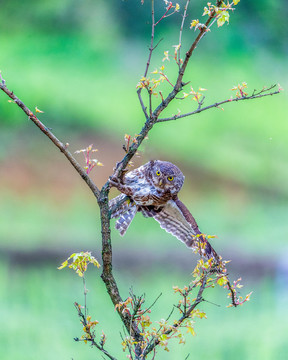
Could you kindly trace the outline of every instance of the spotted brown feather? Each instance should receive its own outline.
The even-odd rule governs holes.
[[[123,237],[138,210],[146,217],[152,217],[159,223],[162,228],[176,237],[190,248],[198,251],[200,255],[209,259],[213,258],[216,263],[219,263],[219,258],[216,252],[205,238],[200,231],[194,218],[185,205],[178,199],[177,195],[184,183],[184,176],[178,167],[171,163],[164,161],[156,160],[151,161],[140,167],[126,174],[121,181],[114,178],[110,179],[111,185],[116,187],[122,194],[111,200],[109,204],[111,209],[119,201],[123,200],[123,196],[128,196],[131,201],[127,201],[123,203],[111,213],[111,217],[117,219],[116,224],[116,228]]]

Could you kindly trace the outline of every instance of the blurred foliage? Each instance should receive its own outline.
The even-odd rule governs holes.
[[[75,0],[64,0],[60,1],[54,0],[40,2],[36,0],[19,0],[9,1],[1,0],[0,26],[2,30],[9,28],[9,32],[24,31],[30,28],[42,33],[57,34],[77,33],[93,35],[93,37],[105,34],[105,40],[109,35],[119,36],[119,32],[128,37],[147,37],[150,23],[150,0],[145,0],[144,5],[140,6],[140,0],[112,0],[108,2],[104,0],[87,0],[83,2]],[[259,46],[270,46],[281,52],[287,52],[286,43],[288,28],[286,20],[288,13],[288,5],[286,1],[254,0],[256,1],[241,1],[237,8],[237,14],[233,20],[233,24],[241,25],[241,31],[235,43],[236,27],[229,32],[236,47],[239,45],[239,41],[243,41],[246,46],[255,40]],[[207,1],[198,1],[193,4],[193,9],[188,12],[194,18],[200,16]],[[179,25],[181,18],[180,13],[167,22],[160,24],[165,31],[173,25]],[[163,9],[163,1],[155,1],[156,15],[161,14]],[[180,7],[184,7],[186,0],[179,0]]]
[[[113,138],[122,139],[125,133],[133,135],[139,131],[143,123],[143,118],[135,91],[135,87],[144,70],[150,34],[149,4],[148,0],[141,6],[139,1],[42,1],[17,1],[3,2],[0,17],[0,39],[3,50],[0,54],[1,71],[8,84],[32,110],[37,106],[46,112],[40,118],[55,130],[67,132],[68,126],[78,132],[99,131]],[[264,188],[273,188],[279,192],[288,194],[287,183],[282,181],[287,175],[285,163],[288,156],[286,110],[284,105],[286,94],[272,98],[267,98],[244,104],[225,105],[225,111],[212,110],[190,119],[184,119],[165,126],[156,126],[150,137],[150,145],[159,151],[163,148],[176,159],[180,159],[247,184],[260,184]],[[248,91],[278,82],[285,88],[288,83],[284,60],[285,50],[279,42],[286,44],[284,35],[279,37],[278,27],[284,32],[288,29],[285,21],[281,21],[287,10],[287,3],[263,1],[247,2],[242,1],[237,5],[237,9],[231,17],[230,24],[219,29],[215,27],[201,43],[187,72],[186,80],[193,79],[193,88],[203,87],[208,89],[205,104],[231,96],[229,89],[243,81],[248,82]],[[178,28],[181,15],[177,14],[158,24],[156,41],[164,37],[152,59],[152,70],[160,65],[165,50],[171,50],[178,40]],[[5,150],[10,127],[27,128],[32,126],[23,121],[23,116],[13,104],[7,104],[4,94],[0,94],[2,157]],[[196,106],[188,100],[176,102],[165,115],[177,112],[179,107],[183,113]],[[200,17],[205,2],[196,2],[191,9],[196,7],[187,20],[187,26],[191,17]],[[167,69],[172,82],[175,78],[175,68],[171,62]],[[184,44],[190,41],[192,30],[187,30],[184,39]],[[158,0],[156,14],[161,14],[163,2]],[[164,93],[169,91],[169,86],[163,85]],[[209,147],[202,147],[204,137]],[[210,149],[216,149],[212,158]],[[154,105],[160,100],[154,98]]]

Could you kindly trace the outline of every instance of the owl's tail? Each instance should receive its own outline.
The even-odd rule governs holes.
[[[208,260],[212,258],[213,259],[215,264],[218,265],[220,264],[220,259],[217,253],[213,248],[210,243],[206,240],[204,236],[201,234],[199,237],[199,241],[198,239],[193,242],[194,244],[197,243],[197,248],[201,256],[203,256]],[[194,245],[190,246],[193,247],[193,246]]]
[[[129,199],[127,199],[127,195],[121,194],[120,195],[116,197],[109,201],[109,206],[111,213],[111,218],[117,218],[116,222],[115,227],[119,232],[121,236],[124,236],[134,217],[137,211],[137,207],[134,202]]]

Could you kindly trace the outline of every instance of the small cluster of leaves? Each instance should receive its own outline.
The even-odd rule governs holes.
[[[134,144],[138,145],[137,144],[137,139],[139,136],[139,134],[135,134],[133,138],[130,134],[125,134],[124,139],[125,143],[122,147],[126,154],[127,152],[128,154],[131,145]],[[130,167],[134,165],[133,161],[130,160],[128,163],[128,167]],[[140,155],[138,151],[135,154],[135,156],[139,157]],[[148,137],[145,137],[145,139],[148,139]]]
[[[229,291],[227,296],[231,303],[226,307],[236,307],[243,304],[250,299],[252,292],[246,295],[244,300],[242,296],[238,296],[237,290],[244,286],[240,284],[241,278],[240,278],[233,282],[233,286],[229,279],[226,266],[230,261],[224,261],[220,256],[220,262],[217,266],[213,263],[213,259],[209,259],[206,263],[202,260],[204,259],[200,259],[192,274],[194,278],[194,281],[192,281],[193,286],[198,283],[202,281],[203,275],[208,273],[211,276],[207,278],[207,282],[205,288],[213,287],[213,288],[217,285]]]
[[[68,266],[68,267],[72,269],[81,277],[83,277],[87,269],[89,264],[92,264],[98,268],[101,266],[95,257],[91,255],[91,252],[80,252],[78,253],[74,253],[69,256],[58,268],[60,270]]]
[[[242,84],[237,84],[239,85],[235,86],[230,90],[235,91],[236,91],[236,97],[239,98],[248,96],[248,93],[243,90],[247,88],[247,84],[246,82],[242,82]]]
[[[142,308],[144,301],[143,297],[138,298],[132,296],[125,301],[117,305],[116,308],[119,312],[128,313],[132,316],[134,320],[141,332],[142,339],[140,345],[142,355],[146,351],[151,343],[155,342],[166,351],[169,351],[168,344],[169,340],[174,338],[179,340],[179,343],[185,343],[185,338],[180,330],[180,326],[177,326],[177,320],[173,324],[169,324],[167,319],[162,319],[153,323],[150,318],[151,309]],[[129,334],[122,342],[123,351],[129,350],[131,353],[137,342],[134,337]],[[187,321],[187,331],[193,327],[192,321]]]
[[[99,322],[96,320],[92,321],[91,316],[89,315],[85,317],[84,313],[81,310],[85,308],[79,304],[76,302],[75,301],[74,305],[77,311],[80,318],[80,320],[83,326],[83,331],[84,333],[79,340],[79,338],[74,339],[77,341],[83,340],[86,344],[88,342],[86,341],[91,341],[95,339],[95,327]]]
[[[90,343],[92,344],[90,345],[95,345],[98,349],[103,350],[106,342],[106,336],[104,332],[102,330],[102,334],[101,334],[99,343],[96,342],[96,338],[95,329],[96,325],[100,323],[96,320],[92,320],[91,316],[90,315],[86,316],[85,315],[81,310],[85,308],[78,303],[76,302],[75,301],[74,305],[78,313],[79,318],[80,316],[80,321],[83,326],[83,330],[84,334],[79,338],[74,338],[75,341],[84,341],[85,344]]]
[[[203,16],[207,15],[210,16],[215,13],[215,18],[217,21],[218,28],[224,25],[225,23],[229,24],[230,15],[229,12],[234,10],[233,6],[235,6],[241,1],[239,0],[234,0],[230,4],[228,0],[226,5],[224,1],[222,2],[220,7],[214,5],[210,2],[208,2],[206,7],[205,5],[204,9]],[[205,24],[201,23],[200,23],[198,19],[195,19],[191,21],[190,28],[195,30],[199,29],[200,31],[204,26],[205,28]],[[210,29],[206,29],[207,32]]]
[[[230,298],[230,300],[233,296],[233,291],[235,295],[236,293],[236,289],[239,289],[243,287],[244,286],[240,284],[241,278],[240,278],[233,282],[233,286],[228,283],[226,283],[224,287],[230,291],[228,294],[228,298]],[[249,301],[251,296],[252,292],[250,292],[243,298],[242,296],[238,296],[235,300],[235,305],[231,303],[227,307],[242,305],[247,301]]]
[[[240,0],[236,0],[230,3],[229,4],[229,0],[227,3],[223,2],[219,8],[208,1],[207,5],[204,9],[203,16],[207,15],[211,16],[212,13],[215,13],[215,19],[217,19],[218,27],[222,26],[225,22],[229,23],[229,18],[230,16],[229,11],[234,10],[233,6],[237,5]],[[146,88],[150,95],[158,96],[158,92],[154,90],[162,83],[166,80],[173,88],[174,86],[168,78],[164,71],[165,68],[163,64],[160,68],[153,71],[152,74],[159,74],[159,77],[157,79],[153,78],[151,79],[148,77],[142,77],[135,88],[140,89]],[[170,58],[173,58],[179,67],[183,64],[183,60],[180,56],[181,40],[180,39],[180,43],[176,45],[173,45],[174,49],[174,54],[172,55],[169,54],[169,50],[164,51],[164,56],[162,61],[170,61]],[[191,92],[188,93],[184,93],[184,98],[190,95],[194,95],[191,97],[199,103],[200,103],[200,98],[202,94],[199,91],[203,91],[207,89],[199,88],[198,93],[191,88]],[[156,25],[164,18],[172,14],[167,15],[167,13],[170,9],[174,7],[175,9],[173,13],[181,8],[179,6],[176,2],[175,8],[172,3],[165,0],[165,4],[167,5],[165,14],[162,17],[155,25]],[[205,24],[200,23],[198,19],[191,21],[190,28],[198,29],[200,30],[204,27],[206,27]],[[206,31],[210,31],[210,29],[206,29]],[[162,95],[160,91],[159,92],[162,98]]]
[[[241,1],[239,0],[234,0],[230,4],[228,0],[226,5],[224,1],[223,0],[220,7],[213,5],[209,2],[207,3],[207,7],[204,7],[204,11],[203,16],[207,15],[210,16],[212,12],[215,12],[217,20],[217,23],[218,27],[219,27],[225,24],[225,22],[229,23],[229,20],[230,16],[229,11],[234,10],[233,6],[235,6]]]
[[[169,322],[169,318],[171,317],[173,310],[167,319],[162,319],[153,323],[149,317],[150,308],[146,309],[142,308],[144,301],[143,297],[138,298],[132,295],[123,302],[116,305],[117,312],[128,313],[132,318],[141,330],[142,339],[140,344],[142,355],[154,343],[162,347],[165,351],[169,351],[169,341],[172,339],[177,339],[181,345],[185,343],[184,330],[189,334],[196,335],[194,327],[196,318],[202,319],[206,317],[206,313],[195,307],[203,300],[202,295],[203,290],[213,281],[213,286],[217,281],[218,274],[213,278],[207,278],[209,273],[214,273],[215,265],[212,258],[206,262],[200,259],[192,274],[193,279],[189,286],[185,286],[181,288],[177,286],[173,287],[174,292],[179,294],[181,298],[178,303],[173,309],[177,308],[180,314],[180,318]],[[122,341],[123,351],[129,349],[130,353],[135,347],[135,338],[130,334]]]
[[[83,153],[84,155],[85,161],[85,165],[84,170],[85,168],[86,172],[88,175],[95,166],[103,166],[103,164],[99,161],[96,159],[91,159],[91,154],[98,151],[98,149],[93,149],[93,144],[92,144],[87,147],[87,148],[75,151],[75,154]]]
[[[125,143],[125,145],[123,145],[123,150],[127,153],[129,150],[130,146],[132,143],[137,144],[137,137],[140,136],[136,134],[133,138],[131,135],[127,134],[126,133],[124,137]]]
[[[180,10],[180,6],[177,2],[174,6],[172,1],[164,0],[164,2],[166,6],[166,10],[164,14],[162,16],[155,24],[155,26],[162,20],[174,14]]]
[[[176,45],[171,46],[174,47],[174,55],[169,55],[169,51],[164,51],[164,58],[161,60],[164,62],[166,60],[170,61],[170,57],[174,57],[173,58],[178,66],[180,66],[183,62],[183,61],[179,56],[179,51],[181,47],[181,43],[180,43]]]
[[[183,98],[191,97],[191,100],[197,101],[198,105],[201,101],[201,98],[203,98],[203,94],[202,93],[203,91],[207,91],[207,89],[199,87],[198,91],[195,91],[191,85],[191,91],[189,93],[183,92]]]
[[[158,96],[158,94],[155,90],[159,85],[165,81],[167,81],[173,88],[174,86],[170,81],[167,76],[164,72],[165,67],[163,64],[159,69],[155,69],[152,73],[153,74],[157,74],[160,76],[156,79],[154,78],[150,79],[149,77],[142,77],[136,86],[137,89],[143,89],[143,88],[147,89],[148,93],[151,95]]]

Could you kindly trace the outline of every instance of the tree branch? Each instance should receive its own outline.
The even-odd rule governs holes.
[[[152,23],[151,28],[151,38],[149,52],[148,59],[146,65],[146,66],[143,77],[146,78],[150,64],[153,50],[154,50],[159,43],[154,47],[153,46],[154,40],[155,24],[154,5],[154,0],[151,0],[151,19]],[[148,118],[149,120],[149,116],[147,113],[146,107],[143,102],[143,100],[141,94],[142,88],[137,89],[137,93],[141,107],[144,113],[147,122]],[[150,110],[151,112],[151,107]]]
[[[206,286],[207,280],[209,273],[208,271],[204,276],[203,276],[201,285],[198,292],[197,296],[194,302],[193,303],[183,315],[173,326],[173,328],[177,328],[180,327],[184,320],[188,319],[193,310],[204,300],[202,295]],[[160,344],[160,340],[156,338],[152,343],[147,346],[143,353],[143,358],[144,358],[152,351],[153,351],[156,346]],[[174,329],[170,329],[163,333],[166,335],[170,335],[173,330]]]
[[[200,101],[198,108],[195,110],[191,112],[183,114],[177,114],[171,117],[165,118],[161,118],[157,119],[157,123],[168,121],[175,120],[190,116],[212,108],[216,108],[226,103],[230,103],[245,100],[250,100],[260,98],[266,96],[278,94],[282,91],[281,90],[280,88],[276,91],[267,93],[263,93],[262,89],[259,93],[254,93],[250,96],[245,96],[227,99],[207,106],[205,107],[201,107],[202,103]],[[268,91],[275,87],[277,85],[273,85],[268,89],[264,90],[264,91]]]
[[[187,11],[190,1],[191,0],[187,0],[186,4],[185,4],[183,16],[180,29],[179,36],[179,45],[178,54],[179,68],[180,70],[181,64],[180,65],[181,58],[181,54],[182,38],[183,29],[185,20],[187,16]]]
[[[101,347],[95,340],[95,336],[92,332],[88,323],[87,322],[86,318],[86,314],[84,315],[81,310],[81,306],[77,303],[74,303],[76,309],[80,318],[80,320],[82,324],[85,329],[88,336],[87,337],[82,340],[84,340],[91,343],[91,345],[96,347],[96,348],[102,352],[111,360],[117,360],[117,358],[113,357],[108,351],[104,349],[103,345],[103,343]],[[81,339],[77,338],[73,339],[76,341],[81,341]]]
[[[32,112],[14,93],[7,88],[5,81],[0,74],[0,89],[6,93],[25,113],[29,118],[60,150],[66,157],[75,169],[90,188],[97,200],[99,205],[101,216],[102,246],[103,271],[101,276],[106,286],[109,295],[115,307],[115,305],[122,301],[115,279],[112,272],[112,251],[110,229],[110,221],[108,201],[108,195],[110,187],[109,183],[107,182],[100,191],[86,172],[67,149],[68,145],[64,145]],[[129,314],[119,314],[128,331],[130,327],[130,318]],[[137,333],[137,329],[133,328],[133,331]]]
[[[101,190],[100,195],[98,199],[98,203],[100,210],[101,223],[102,243],[102,253],[103,269],[101,277],[106,286],[107,291],[114,305],[115,306],[121,302],[122,300],[117,284],[112,272],[112,247],[111,240],[110,219],[108,197],[110,186],[108,181]],[[131,316],[127,313],[122,313],[118,308],[118,313],[128,332],[130,332],[130,320]]]
[[[90,177],[67,149],[70,144],[64,144],[52,133],[50,129],[47,128],[19,98],[11,91],[7,87],[5,81],[2,76],[0,72],[0,89],[10,97],[24,112],[28,117],[60,150],[66,157],[78,173],[90,188],[96,198],[98,199],[100,192],[98,188],[94,183]]]
[[[126,155],[117,165],[113,176],[119,177],[121,178],[123,171],[128,164],[131,159],[135,154],[144,139],[157,121],[160,114],[176,96],[181,89],[184,85],[182,82],[185,71],[190,58],[193,52],[198,44],[202,38],[206,33],[206,29],[216,14],[216,12],[212,11],[208,19],[203,27],[201,28],[199,33],[188,51],[187,51],[184,62],[179,71],[175,86],[172,91],[158,106],[153,112],[151,116],[149,117],[146,116],[147,113],[146,108],[143,103],[143,101],[140,101],[141,105],[146,117],[146,121],[138,137],[136,142],[131,145]],[[154,0],[151,0],[152,10],[152,21],[151,42],[149,50],[149,54],[144,75],[145,78],[147,75],[153,50],[154,30],[155,26],[154,13]],[[139,88],[137,92],[140,100],[142,88]],[[218,0],[217,3],[217,7],[222,2]]]

